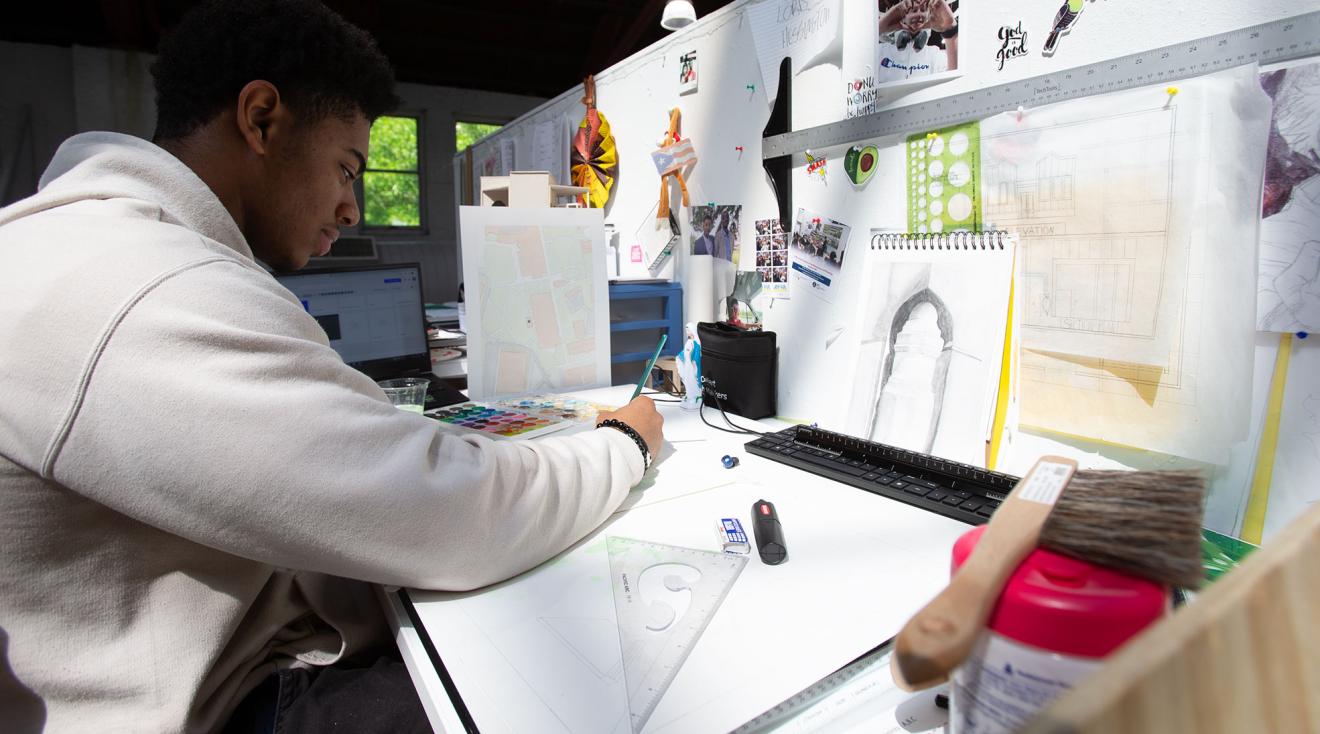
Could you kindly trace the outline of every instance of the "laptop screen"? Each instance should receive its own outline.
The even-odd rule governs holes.
[[[298,298],[306,311],[318,321],[326,333],[330,344],[346,362],[374,379],[385,379],[409,373],[428,372],[431,368],[424,316],[424,307],[419,266],[415,264],[386,265],[312,270],[276,275],[276,279]]]

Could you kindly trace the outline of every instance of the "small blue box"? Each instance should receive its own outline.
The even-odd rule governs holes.
[[[739,554],[746,554],[750,552],[750,544],[740,522],[737,518],[722,518],[718,523],[718,532],[724,553]]]

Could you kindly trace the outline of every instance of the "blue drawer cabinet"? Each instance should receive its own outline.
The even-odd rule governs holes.
[[[614,384],[635,383],[651,356],[662,333],[669,335],[661,356],[672,356],[681,351],[683,340],[683,301],[681,284],[672,282],[656,283],[621,283],[609,285],[611,353],[611,368]]]

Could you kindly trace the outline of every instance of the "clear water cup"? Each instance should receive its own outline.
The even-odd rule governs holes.
[[[425,399],[430,380],[423,378],[411,377],[387,380],[377,382],[391,402],[396,408],[412,412],[423,413]]]

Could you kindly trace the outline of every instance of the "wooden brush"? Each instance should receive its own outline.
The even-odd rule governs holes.
[[[1043,456],[996,511],[976,547],[945,589],[908,621],[897,637],[891,670],[896,683],[905,690],[917,690],[941,683],[968,656],[1009,576],[1037,544],[1084,561],[1145,577],[1160,583],[1195,588],[1201,579],[1200,546],[1204,481],[1198,473],[1185,471],[1135,472],[1109,471],[1076,471],[1076,461],[1060,457]]]

